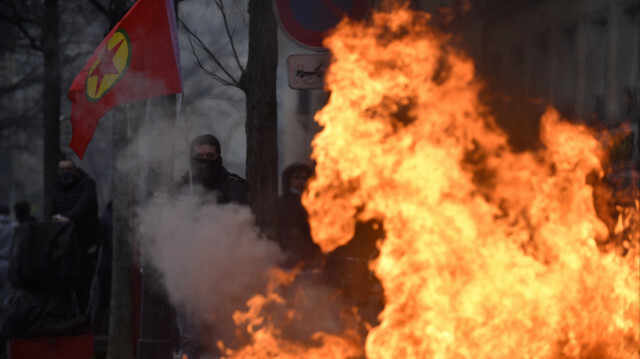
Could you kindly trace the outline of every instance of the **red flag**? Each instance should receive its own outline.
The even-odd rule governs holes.
[[[173,0],[138,0],[103,40],[94,52],[87,63],[74,80],[68,92],[68,97],[72,102],[71,122],[72,126],[72,137],[70,146],[81,160],[87,147],[92,138],[99,119],[112,108],[122,103],[135,101],[157,96],[181,92],[182,88],[175,16]]]

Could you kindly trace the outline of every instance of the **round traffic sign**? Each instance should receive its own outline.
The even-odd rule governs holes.
[[[352,19],[359,20],[364,18],[369,7],[370,0],[275,0],[276,13],[280,23],[286,33],[297,42],[306,47],[314,49],[322,49],[322,42],[328,31],[334,27],[346,16]]]

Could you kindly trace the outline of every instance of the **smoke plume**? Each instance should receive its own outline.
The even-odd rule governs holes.
[[[277,245],[261,236],[254,224],[254,218],[248,206],[233,204],[220,205],[213,203],[204,203],[199,197],[182,196],[174,199],[154,199],[140,210],[140,223],[142,232],[143,250],[154,267],[158,269],[163,283],[172,302],[198,317],[213,315],[222,318],[230,318],[233,310],[241,308],[252,295],[263,290],[266,284],[268,270],[275,266],[280,257]]]

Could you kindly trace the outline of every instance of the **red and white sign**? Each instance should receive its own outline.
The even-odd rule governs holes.
[[[345,16],[355,20],[359,20],[364,18],[370,6],[370,0],[274,0],[276,13],[279,21],[284,31],[295,41],[305,47],[313,49],[325,51],[322,45],[322,41],[329,31],[339,23]]]

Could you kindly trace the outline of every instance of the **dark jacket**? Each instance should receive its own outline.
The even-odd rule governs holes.
[[[75,225],[80,243],[81,249],[85,250],[97,243],[99,237],[98,208],[96,184],[82,169],[78,168],[71,183],[66,184],[57,179],[54,185],[52,204],[49,214],[49,218],[54,215],[59,213],[69,218]]]
[[[228,172],[224,167],[220,176],[213,182],[204,184],[194,180],[193,185],[194,195],[204,196],[207,201],[209,195],[214,195],[215,201],[220,204],[233,203],[243,204],[247,205],[250,204],[250,195],[249,186],[246,180],[235,174]],[[174,194],[189,194],[189,174],[187,171],[174,186]]]
[[[290,267],[303,261],[312,265],[320,258],[321,252],[319,247],[313,242],[308,221],[308,214],[301,202],[300,195],[288,191],[278,198],[276,206],[276,237],[281,249],[285,251],[288,255],[285,263],[283,263],[285,267]]]

